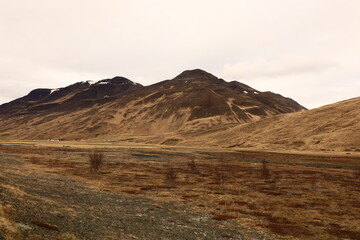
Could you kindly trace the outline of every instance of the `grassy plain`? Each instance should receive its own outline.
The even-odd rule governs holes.
[[[286,239],[360,239],[360,153],[327,152],[323,153],[299,152],[264,152],[255,150],[165,147],[158,145],[141,145],[129,143],[103,142],[44,142],[15,142],[21,145],[0,145],[0,154],[9,154],[28,163],[31,168],[63,175],[83,181],[93,187],[107,191],[128,194],[134,194],[158,201],[171,201],[182,202],[198,212],[209,214],[216,220],[223,221],[230,219],[248,228],[268,233],[275,238]],[[93,150],[103,153],[105,162],[98,171],[90,170],[88,155]]]

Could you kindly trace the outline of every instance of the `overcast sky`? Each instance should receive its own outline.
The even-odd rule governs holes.
[[[79,81],[103,79],[115,76],[123,76],[145,85],[172,78],[187,69],[200,68],[228,81],[235,80],[245,83],[261,91],[269,90],[294,99],[306,107],[312,108],[350,98],[360,96],[360,0],[56,0],[0,0],[0,104],[25,95],[31,90],[37,88],[52,88],[63,87]]]

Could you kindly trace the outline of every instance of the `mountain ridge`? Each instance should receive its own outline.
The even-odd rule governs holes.
[[[123,77],[117,77],[95,81],[80,82],[58,89],[35,89],[25,96],[0,106],[0,139],[25,140],[64,139],[68,140],[91,139],[121,141],[130,141],[142,143],[193,146],[203,146],[229,148],[237,148],[299,150],[330,151],[359,151],[360,139],[355,133],[360,131],[360,113],[358,109],[360,98],[350,99],[311,110],[307,110],[295,101],[272,92],[261,92],[245,84],[235,81],[228,82],[202,70],[197,69],[184,71],[172,79],[163,81],[147,86],[143,86]]]
[[[241,124],[258,120],[262,118],[280,114],[305,110],[305,108],[293,100],[271,92],[262,92],[239,82],[228,82],[200,69],[184,71],[174,78],[147,86],[143,86],[123,77],[117,77],[93,82],[87,81],[79,82],[63,88],[55,89],[40,89],[34,90],[25,96],[0,106],[0,138],[29,139],[42,139],[57,138],[66,139],[115,138],[122,134],[153,135],[158,135],[181,132],[192,132],[200,130],[206,131],[212,128],[235,124]]]

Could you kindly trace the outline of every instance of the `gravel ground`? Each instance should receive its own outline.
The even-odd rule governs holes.
[[[156,202],[142,197],[108,192],[89,188],[83,183],[56,174],[28,169],[26,165],[10,156],[2,155],[0,159],[0,192],[0,204],[12,206],[13,212],[10,217],[17,227],[19,231],[18,239],[50,239],[65,240],[136,239],[152,240],[169,239],[268,239],[258,233],[243,229],[239,224],[235,225],[230,221],[220,221],[212,220],[211,216],[195,213],[185,206],[177,203],[170,203]],[[0,240],[6,239],[0,232]]]

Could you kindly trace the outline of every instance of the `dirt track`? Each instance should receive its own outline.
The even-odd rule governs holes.
[[[266,239],[259,234],[247,231],[237,224],[236,228],[231,221],[213,221],[210,216],[195,213],[179,203],[159,203],[141,197],[107,192],[88,188],[85,184],[53,173],[48,173],[27,168],[28,165],[7,155],[0,155],[0,205],[6,207],[6,212],[17,232],[9,234],[4,228],[0,228],[0,239],[53,239],[74,240],[85,239],[89,240],[110,239],[249,239]]]

